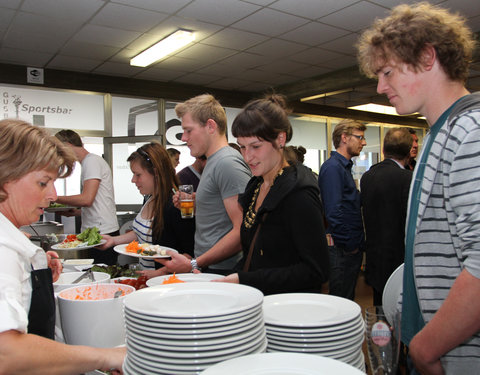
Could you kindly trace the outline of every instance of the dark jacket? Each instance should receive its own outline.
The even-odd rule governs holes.
[[[405,227],[408,196],[412,175],[412,171],[400,168],[393,160],[388,159],[372,166],[362,177],[360,183],[364,222],[366,234],[366,281],[379,292],[382,292],[386,282],[393,271],[404,261],[405,245]]]
[[[249,230],[242,223],[241,234],[242,247],[245,259],[247,255],[251,242],[260,220],[265,219],[262,225],[254,247],[252,259],[248,273],[240,271],[244,261],[239,264],[238,271],[240,283],[258,288],[266,295],[271,294],[293,292],[320,292],[322,283],[328,280],[329,263],[327,246],[319,196],[319,191],[315,178],[310,170],[302,165],[297,165],[285,168],[283,174],[278,176],[258,211],[256,222]],[[248,183],[245,193],[239,196],[239,202],[243,208],[244,216],[251,202],[253,193],[262,177],[253,177]]]

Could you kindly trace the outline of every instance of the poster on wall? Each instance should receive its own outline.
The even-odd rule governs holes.
[[[1,85],[2,104],[1,115],[2,118],[17,118],[31,123],[38,126],[42,126],[50,128],[65,128],[83,130],[89,130],[104,131],[104,94],[70,92],[41,89],[33,89],[13,86]]]

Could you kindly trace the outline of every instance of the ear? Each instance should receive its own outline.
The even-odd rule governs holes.
[[[208,119],[205,125],[209,134],[213,134],[217,128],[217,126],[216,122],[212,119]]]
[[[280,148],[284,148],[286,143],[286,133],[284,132],[280,132],[277,136],[277,146]]]
[[[423,50],[421,54],[420,61],[422,68],[426,71],[430,71],[433,67],[436,60],[436,52],[435,48],[431,45],[426,45]]]

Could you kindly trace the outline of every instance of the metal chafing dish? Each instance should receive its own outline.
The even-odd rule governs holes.
[[[51,246],[61,242],[65,239],[64,228],[63,224],[53,221],[40,221],[24,226],[19,229],[25,232],[31,234],[30,240],[38,246],[42,248],[46,251],[51,250]],[[91,249],[57,249],[56,251],[61,259],[78,259],[91,258]]]

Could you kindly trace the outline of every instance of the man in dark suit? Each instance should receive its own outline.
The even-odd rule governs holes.
[[[407,128],[391,128],[385,136],[383,151],[385,160],[372,166],[362,177],[360,184],[364,223],[366,235],[366,282],[372,286],[374,294],[374,305],[382,305],[382,296],[385,285],[392,272],[403,262],[405,249],[404,242],[407,205],[410,184],[412,176],[412,172],[404,167],[410,155],[410,150],[412,146],[412,138]]]

